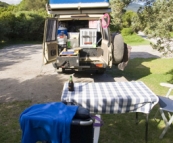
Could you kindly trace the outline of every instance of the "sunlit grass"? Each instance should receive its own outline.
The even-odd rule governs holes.
[[[173,58],[167,59],[169,58],[163,58],[161,59],[155,59],[150,61],[142,62],[142,66],[143,65],[146,67],[150,68],[150,72],[153,74],[165,74],[163,75],[168,74],[166,75],[171,74],[173,73],[168,73],[173,69],[173,65],[171,63],[173,62]]]
[[[173,38],[173,32],[170,32],[171,37]]]
[[[145,59],[141,58],[137,58],[135,59],[131,59],[123,72],[118,70],[109,71],[110,74],[115,77],[122,76],[123,76],[130,81],[133,80],[141,80],[149,86],[153,91],[154,92],[159,95],[163,95],[166,93],[167,89],[163,87],[159,86],[160,82],[164,82],[173,83],[173,64],[170,63],[173,63],[173,58],[158,58],[160,59],[152,58]]]
[[[136,34],[132,34],[132,35],[123,36],[124,40],[124,42],[128,44],[129,45],[133,46],[138,45],[148,45],[151,43],[147,40],[146,40],[140,36]]]

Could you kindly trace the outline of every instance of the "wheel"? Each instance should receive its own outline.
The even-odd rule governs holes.
[[[52,63],[52,64],[55,69],[59,69],[59,68],[56,62]]]
[[[124,53],[124,45],[123,38],[121,34],[117,34],[113,35],[113,40],[112,38],[113,42],[112,40],[113,44],[113,54],[112,52],[113,56],[113,63],[116,64],[120,63],[122,61]]]

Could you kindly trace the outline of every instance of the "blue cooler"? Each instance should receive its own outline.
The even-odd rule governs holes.
[[[67,37],[67,28],[63,27],[59,27],[57,32],[57,36],[58,35],[63,32]]]

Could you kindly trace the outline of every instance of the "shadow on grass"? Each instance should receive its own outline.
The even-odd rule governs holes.
[[[112,75],[114,77],[125,77],[128,81],[137,80],[138,80],[151,74],[150,70],[151,69],[147,67],[142,64],[144,62],[152,62],[150,61],[157,59],[155,58],[134,58],[136,59],[131,59],[128,64],[124,71],[122,71],[118,70],[115,66],[113,69],[108,70],[108,73]]]
[[[165,74],[167,74],[171,75],[171,78],[168,82],[172,84],[173,84],[173,70],[170,70],[170,71]]]

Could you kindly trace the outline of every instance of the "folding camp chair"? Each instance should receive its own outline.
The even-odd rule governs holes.
[[[165,83],[160,83],[161,86],[168,87],[169,89],[166,95],[167,96],[158,96],[159,98],[159,103],[160,107],[159,110],[166,126],[165,127],[161,134],[159,138],[162,139],[165,134],[172,123],[173,121],[173,114],[171,116],[171,113],[173,113],[173,101],[170,97],[171,96],[169,96],[173,88],[173,84]],[[164,114],[165,110],[168,114],[170,119],[169,118],[169,122],[165,115],[165,112]],[[156,115],[158,113],[157,111]]]

